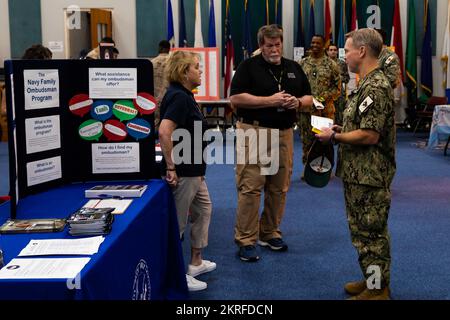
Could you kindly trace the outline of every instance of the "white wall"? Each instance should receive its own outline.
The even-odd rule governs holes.
[[[443,47],[444,34],[447,22],[447,15],[448,11],[447,9],[448,1],[437,1],[437,19],[436,42],[437,42],[436,49],[436,57],[433,57],[433,95],[438,96],[445,96],[445,91],[443,87],[443,78],[444,76],[442,67],[441,58]],[[418,70],[420,73],[420,63],[418,66]]]
[[[120,52],[120,58],[135,58],[137,54],[136,27],[136,10],[135,1],[113,0],[98,0],[94,1],[84,0],[41,0],[42,26],[42,35],[43,45],[47,46],[49,41],[61,41],[65,43],[65,30],[64,9],[71,5],[76,5],[82,8],[98,8],[111,9],[113,18],[113,37]],[[53,57],[57,59],[65,58],[65,53],[54,53]]]
[[[0,0],[0,67],[3,68],[4,60],[9,59],[11,55],[10,40],[9,15],[9,11],[8,0]]]

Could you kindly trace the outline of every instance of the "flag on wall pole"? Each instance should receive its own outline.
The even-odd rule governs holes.
[[[282,0],[275,0],[275,23],[281,26],[282,24]]]
[[[414,1],[409,1],[408,14],[407,44],[406,55],[406,86],[408,90],[408,104],[411,105],[415,104],[417,99],[417,62],[416,39],[416,23]]]
[[[428,0],[425,0],[425,22],[424,20],[425,31],[422,48],[422,52],[421,77],[421,86],[423,91],[427,96],[431,96],[433,91],[432,61],[432,48],[431,29],[430,16],[429,5]]]
[[[330,11],[329,0],[326,0],[325,5],[325,17],[324,30],[325,44],[325,48],[328,48],[333,38],[332,32],[331,15]]]
[[[352,8],[351,25],[351,31],[357,30],[358,29],[358,25],[357,12],[356,0],[352,0]]]
[[[404,80],[404,71],[403,46],[401,24],[400,7],[399,0],[395,0],[394,15],[394,20],[392,32],[392,37],[391,46],[394,46],[395,50],[396,53],[399,58],[400,62],[400,66],[402,79],[402,83]]]
[[[200,0],[195,0],[195,34],[194,47],[200,48],[204,47],[203,37],[202,32],[201,10],[200,4]]]
[[[168,0],[167,5],[167,41],[169,41],[171,45],[171,47],[174,47],[175,43],[174,32],[173,20],[173,16],[172,9],[171,0]]]
[[[270,23],[269,5],[269,0],[266,0],[266,25],[269,25]]]
[[[296,47],[305,47],[304,31],[303,24],[303,9],[302,0],[299,0],[298,22],[297,36],[296,41]]]
[[[214,0],[210,0],[210,6],[209,19],[208,38],[208,47],[216,47],[216,38],[215,21],[214,2]]]
[[[179,7],[179,47],[187,47],[187,42],[186,29],[185,18],[184,1],[182,0],[180,0]]]
[[[244,30],[242,47],[243,53],[243,59],[246,59],[250,57],[253,51],[252,46],[251,36],[250,19],[250,14],[248,4],[248,0],[244,0]]]
[[[443,51],[442,56],[444,77],[443,76],[444,81],[443,83],[446,94],[448,101],[450,101],[450,68],[448,67],[448,63],[450,55],[450,0],[447,0],[447,6],[448,8],[446,30],[445,28],[444,38]]]
[[[346,14],[345,15],[346,0],[342,0],[340,10],[340,24],[339,28],[338,39],[337,43],[339,48],[344,48],[345,44],[345,35],[347,31]]]
[[[314,0],[310,0],[310,9],[309,26],[308,35],[307,42],[308,40],[307,46],[309,47],[311,44],[312,39],[315,34],[316,34],[315,29],[315,23],[314,4]]]
[[[231,80],[233,70],[234,66],[234,47],[232,39],[231,26],[231,19],[229,5],[229,0],[226,0],[225,30],[225,57],[224,80],[224,98],[229,97],[230,92]]]

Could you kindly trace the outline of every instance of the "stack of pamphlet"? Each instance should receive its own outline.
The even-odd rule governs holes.
[[[115,208],[89,208],[83,207],[72,214],[68,217],[67,222],[69,225],[69,233],[74,236],[101,235],[108,234],[111,230],[114,219],[112,212]]]
[[[147,185],[98,185],[86,190],[85,191],[85,197],[90,198],[119,198],[140,197],[144,193],[147,188]]]
[[[8,219],[0,228],[0,234],[28,233],[47,232],[58,232],[63,230],[66,224],[65,219],[46,218],[42,219]]]

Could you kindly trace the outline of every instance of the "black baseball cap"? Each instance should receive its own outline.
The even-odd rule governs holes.
[[[334,164],[334,149],[332,144],[324,144],[316,139],[310,149],[308,154],[304,177],[307,184],[314,187],[321,188],[325,187],[329,182]]]

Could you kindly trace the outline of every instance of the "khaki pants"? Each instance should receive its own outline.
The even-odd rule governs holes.
[[[256,164],[249,164],[248,146],[246,144],[245,153],[246,164],[237,164],[236,169],[236,182],[238,197],[238,204],[235,231],[235,241],[239,247],[256,244],[258,238],[264,241],[274,238],[281,238],[282,234],[279,228],[284,213],[286,196],[290,183],[290,178],[292,173],[293,153],[293,129],[287,129],[285,130],[279,130],[279,169],[277,173],[273,175],[261,175],[261,170],[263,166],[259,162]],[[238,122],[236,128],[246,130],[253,129],[277,130],[273,129],[264,128]],[[264,188],[264,206],[261,218],[259,219],[260,196]]]
[[[191,241],[191,247],[198,249],[202,249],[208,245],[208,233],[212,209],[212,205],[207,187],[206,182],[204,177],[180,177],[178,183],[177,187],[173,188],[172,191],[174,196],[180,233],[180,239],[184,232],[188,223],[188,219],[190,219],[191,229],[190,237]]]

